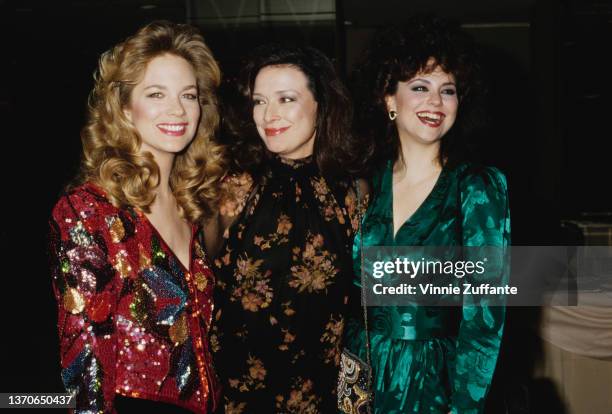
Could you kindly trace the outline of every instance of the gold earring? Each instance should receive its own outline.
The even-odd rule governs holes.
[[[397,112],[393,110],[392,110],[388,112],[389,119],[392,121],[396,119],[397,115]]]

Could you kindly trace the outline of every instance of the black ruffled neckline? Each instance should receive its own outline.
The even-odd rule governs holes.
[[[269,161],[270,168],[269,170],[272,177],[296,177],[313,176],[318,174],[318,168],[313,156],[311,155],[307,157],[298,159],[289,159],[276,155],[274,155]]]

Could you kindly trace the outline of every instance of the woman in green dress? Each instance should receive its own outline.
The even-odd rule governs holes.
[[[458,155],[459,139],[464,133],[479,80],[477,68],[472,62],[470,39],[451,24],[432,18],[417,18],[410,22],[408,31],[390,30],[378,36],[357,76],[362,92],[355,101],[368,104],[358,110],[358,131],[369,133],[372,140],[371,159],[375,168],[370,205],[363,220],[361,234],[356,237],[353,249],[356,275],[360,275],[361,246],[508,246],[510,233],[506,179],[499,170],[466,162]],[[368,307],[368,325],[375,413],[481,413],[495,368],[503,330],[505,311],[504,306],[489,306],[481,302],[459,306],[402,306]],[[366,338],[362,310],[357,309],[346,330],[346,344],[349,350],[366,360]],[[506,266],[501,277],[508,276]],[[358,277],[354,284],[361,286]]]

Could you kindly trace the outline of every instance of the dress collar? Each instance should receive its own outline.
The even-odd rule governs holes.
[[[316,164],[312,155],[301,159],[291,159],[283,158],[275,154],[269,161],[270,167],[270,171],[273,176],[284,177],[295,177],[312,176],[318,174],[318,169]]]

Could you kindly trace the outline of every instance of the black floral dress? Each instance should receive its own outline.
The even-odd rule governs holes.
[[[249,177],[232,177],[235,197],[224,202],[221,213],[231,215],[240,210],[238,218],[226,233],[225,244],[215,262],[218,283],[215,298],[215,322],[211,339],[217,370],[223,381],[226,413],[327,413],[336,411],[335,392],[348,291],[352,276],[350,249],[356,221],[355,209],[357,202],[351,181],[331,183],[320,175],[313,159],[287,160],[276,158],[270,161],[267,171],[253,185]]]

